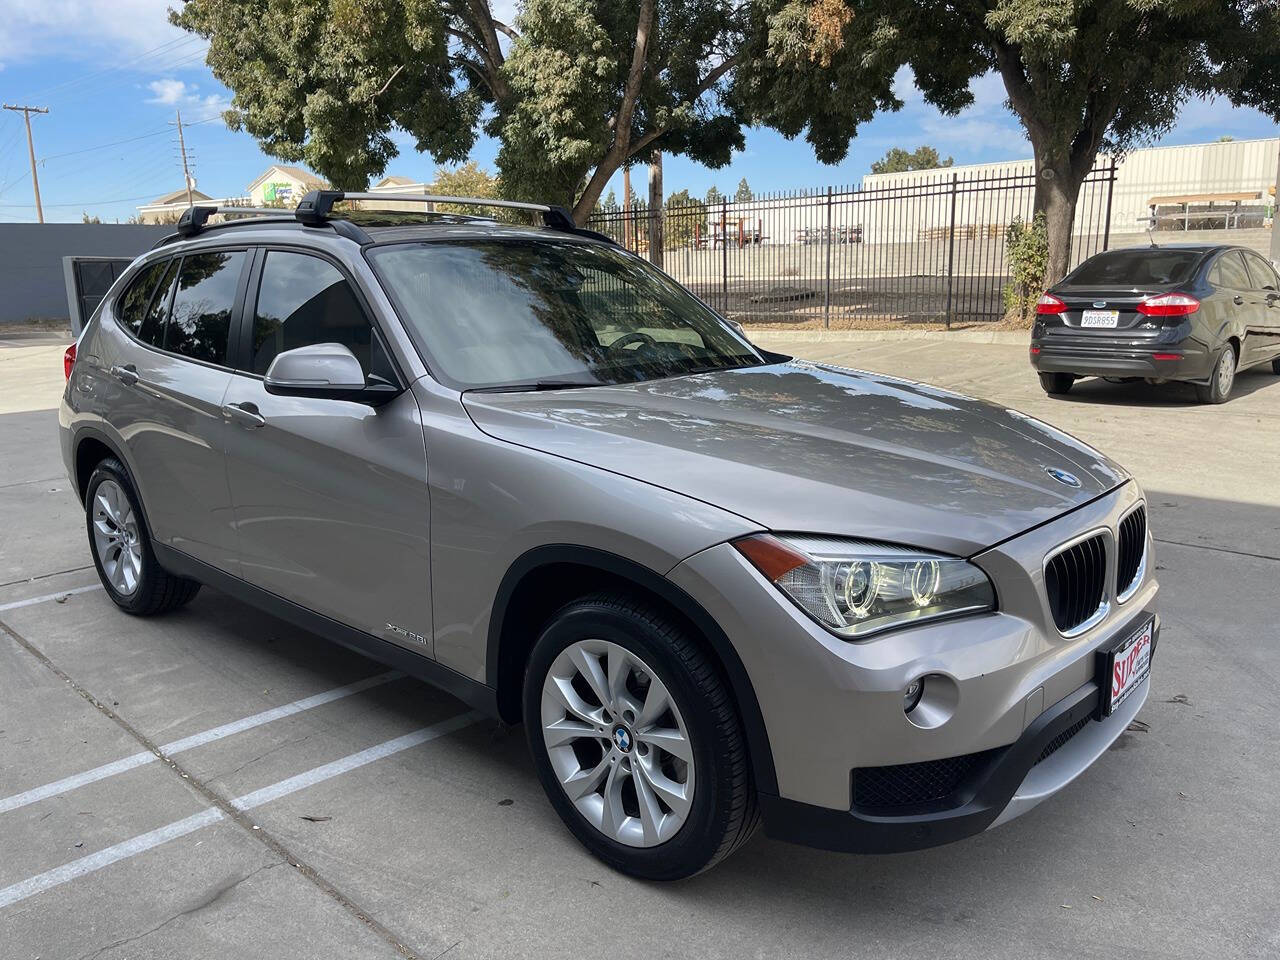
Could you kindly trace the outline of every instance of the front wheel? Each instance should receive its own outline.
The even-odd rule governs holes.
[[[1277,358],[1272,361],[1272,369],[1275,374],[1280,375],[1280,358]]]
[[[1073,374],[1067,373],[1054,372],[1052,373],[1039,373],[1039,379],[1042,387],[1047,394],[1054,395],[1064,395],[1069,392],[1076,378]]]
[[[570,830],[595,856],[621,872],[651,880],[676,880],[702,872],[735,850],[753,834],[758,818],[742,728],[722,678],[700,646],[679,626],[651,608],[625,596],[608,594],[586,598],[562,608],[545,628],[531,654],[524,682],[523,709],[527,736],[537,772],[552,805]]]
[[[85,499],[87,533],[95,566],[103,586],[114,603],[127,613],[144,616],[166,612],[190,601],[199,590],[200,583],[171,574],[162,568],[154,555],[136,491],[124,466],[115,458],[106,458],[97,465],[89,478]]]
[[[1218,404],[1225,402],[1229,397],[1233,386],[1237,367],[1237,360],[1234,348],[1230,343],[1223,346],[1215,362],[1213,372],[1207,385],[1195,385],[1197,397],[1201,403]]]

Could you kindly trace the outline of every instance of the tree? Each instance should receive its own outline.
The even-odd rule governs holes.
[[[742,67],[735,76],[735,92],[756,122],[769,123],[790,137],[804,133],[823,163],[842,160],[858,125],[878,112],[902,107],[891,85],[896,70],[908,64],[926,101],[952,115],[974,102],[970,82],[994,70],[1002,79],[1010,104],[1032,143],[1036,175],[1034,209],[1045,214],[1048,249],[1046,283],[1063,276],[1069,262],[1073,218],[1081,184],[1104,149],[1116,156],[1170,128],[1188,97],[1221,95],[1237,106],[1251,106],[1280,119],[1280,4],[1241,0],[970,0],[954,4],[925,0],[763,0],[755,12]]]
[[[82,223],[87,224],[101,224],[102,222],[99,216],[95,215],[91,217],[87,212],[82,212]]]
[[[707,207],[718,207],[724,202],[725,198],[723,194],[714,185],[708,189],[705,195],[705,203]]]
[[[745,177],[739,182],[734,198],[734,203],[742,203],[754,201],[754,195]]]
[[[689,191],[685,189],[668,195],[664,203],[665,243],[668,248],[675,248],[689,245],[697,235],[705,236],[707,228],[707,205],[690,195]]]
[[[937,151],[933,146],[923,145],[912,152],[896,147],[890,149],[881,160],[871,163],[871,174],[896,173],[950,167],[955,162],[951,156],[942,161]]]
[[[748,20],[742,3],[707,3],[703,0],[646,0],[604,4],[588,0],[526,0],[514,25],[495,19],[490,0],[189,0],[171,20],[210,41],[207,63],[234,95],[229,125],[252,133],[266,152],[289,162],[304,162],[343,189],[361,188],[399,152],[391,135],[398,128],[411,136],[417,149],[446,164],[464,161],[481,128],[501,141],[498,166],[504,196],[569,204],[577,221],[584,224],[612,175],[623,166],[658,149],[721,167],[743,143],[740,103],[726,94]]]
[[[478,163],[470,161],[452,170],[442,167],[438,168],[432,186],[431,192],[446,196],[477,198],[498,198],[500,194],[500,181],[487,171],[479,167]],[[435,209],[445,212],[465,213],[474,209],[445,204],[438,204]]]
[[[600,204],[600,208],[603,212],[612,213],[616,213],[620,207],[614,189],[611,187],[608,193]]]

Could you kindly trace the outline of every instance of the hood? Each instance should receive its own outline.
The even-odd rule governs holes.
[[[640,383],[549,392],[464,394],[463,403],[477,426],[491,436],[667,488],[733,512],[769,530],[831,534],[887,541],[967,556],[1081,505],[1124,482],[1129,475],[1091,447],[1046,424],[1017,412],[909,381],[802,361],[796,361]],[[1050,470],[1073,474],[1079,485],[1069,486],[1051,475]]]

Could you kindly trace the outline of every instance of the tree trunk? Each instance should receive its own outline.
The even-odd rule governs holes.
[[[1045,283],[1046,288],[1061,279],[1069,271],[1076,209],[1082,178],[1078,176],[1069,161],[1041,161],[1042,152],[1037,149],[1036,170],[1037,174],[1034,198],[1034,213],[1044,213],[1048,244]]]
[[[663,213],[663,172],[661,151],[653,153],[649,169],[649,219],[648,223],[649,261],[660,269],[664,267],[663,250],[664,246]]]

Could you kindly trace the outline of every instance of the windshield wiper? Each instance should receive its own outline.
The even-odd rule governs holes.
[[[538,380],[533,382],[488,386],[468,389],[467,393],[496,393],[550,391],[602,386],[607,385],[597,381]]]

